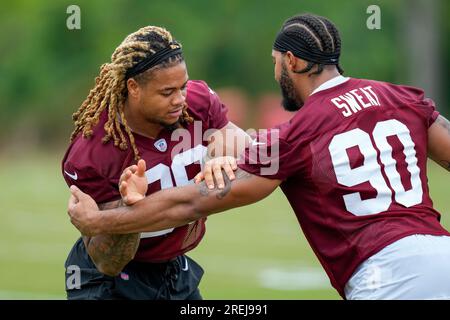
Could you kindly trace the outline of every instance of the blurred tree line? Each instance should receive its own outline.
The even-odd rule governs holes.
[[[0,148],[13,144],[25,148],[60,145],[67,143],[72,127],[71,115],[79,106],[93,85],[101,64],[109,61],[113,51],[128,34],[145,25],[158,25],[166,27],[183,45],[190,78],[206,80],[213,89],[224,87],[236,87],[246,92],[250,98],[269,91],[279,93],[279,88],[273,78],[273,66],[270,55],[274,38],[284,20],[297,13],[310,12],[328,17],[338,26],[343,42],[341,63],[346,75],[421,86],[421,70],[410,51],[419,48],[425,37],[433,37],[435,45],[430,52],[426,47],[420,53],[426,60],[433,59],[435,68],[431,70],[434,98],[443,114],[448,116],[449,93],[445,89],[449,86],[450,28],[450,1],[432,1],[413,0],[381,1],[369,0],[319,1],[281,0],[276,1],[248,0],[226,0],[221,1],[193,0],[132,1],[128,0],[100,1],[76,0],[46,1],[18,0],[14,1],[2,1],[0,15],[0,115],[2,122],[0,129]],[[369,30],[366,26],[367,6],[377,4],[381,10],[381,30]],[[68,30],[66,9],[73,3],[81,8],[81,30]],[[413,3],[423,3],[434,8],[434,15],[427,16]]]

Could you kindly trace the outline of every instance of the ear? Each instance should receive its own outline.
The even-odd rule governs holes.
[[[307,67],[307,63],[305,60],[295,57],[291,51],[287,51],[286,54],[286,60],[287,58],[286,65],[288,66],[288,70],[295,72],[295,71],[302,70]]]
[[[140,92],[140,87],[136,80],[132,78],[130,78],[129,80],[128,78],[126,85],[127,85],[128,95],[136,98],[139,96]]]

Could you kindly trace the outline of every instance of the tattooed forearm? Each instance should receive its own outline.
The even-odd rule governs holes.
[[[120,235],[106,234],[93,237],[83,237],[86,246],[89,254],[97,267],[101,272],[112,276],[118,274],[129,261],[132,260],[139,246],[140,233],[133,233]],[[123,205],[122,200],[114,202],[100,205],[99,206],[101,210],[105,210],[115,208]]]
[[[223,170],[222,172],[224,180],[224,188],[220,190],[220,192],[216,195],[217,199],[222,199],[230,192],[231,188],[231,182],[229,178]]]
[[[222,170],[222,174],[224,179],[225,185],[223,189],[208,189],[208,188],[204,182],[199,183],[199,191],[202,196],[207,196],[212,192],[216,193],[216,198],[220,200],[221,199],[222,199],[230,192],[231,188],[231,184],[235,181],[249,178],[251,175],[247,172],[243,170],[239,169],[238,168],[235,172],[235,180],[231,181],[230,180],[224,170]]]
[[[88,250],[89,254],[100,272],[113,276],[119,273],[128,262],[132,260],[137,250],[139,243],[139,233],[135,234],[113,235],[100,235],[90,238]]]

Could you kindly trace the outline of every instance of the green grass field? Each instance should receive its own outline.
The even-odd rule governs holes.
[[[208,230],[204,241],[190,255],[204,267],[205,273],[201,286],[202,293],[205,299],[339,299],[300,230],[296,219],[282,193],[277,192],[260,203],[213,216],[208,219]],[[33,155],[0,159],[0,215],[0,299],[64,299],[64,261],[69,250],[79,234],[70,223],[65,210],[69,193],[60,173],[60,160],[63,154]],[[445,170],[430,163],[429,170],[429,182],[435,206],[442,214],[442,223],[450,228],[450,201],[448,191],[450,177]]]

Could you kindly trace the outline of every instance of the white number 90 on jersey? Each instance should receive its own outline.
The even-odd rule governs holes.
[[[382,174],[382,168],[377,161],[377,152],[368,133],[358,128],[334,136],[329,146],[330,154],[338,183],[347,187],[351,187],[368,181],[377,192],[377,197],[370,199],[362,200],[359,192],[351,193],[343,196],[346,209],[351,213],[358,216],[376,214],[387,210],[392,202],[392,192]],[[394,192],[394,198],[396,202],[408,207],[422,203],[423,194],[422,183],[420,176],[420,170],[417,164],[415,145],[411,137],[409,129],[398,120],[392,119],[377,123],[372,133],[373,140],[380,153],[380,161],[383,165],[384,172]],[[411,189],[406,191],[402,183],[400,175],[396,168],[396,162],[392,155],[392,148],[388,142],[387,137],[396,135],[404,148],[403,152],[411,178]],[[356,168],[351,169],[347,149],[358,146],[364,158],[364,164]]]

